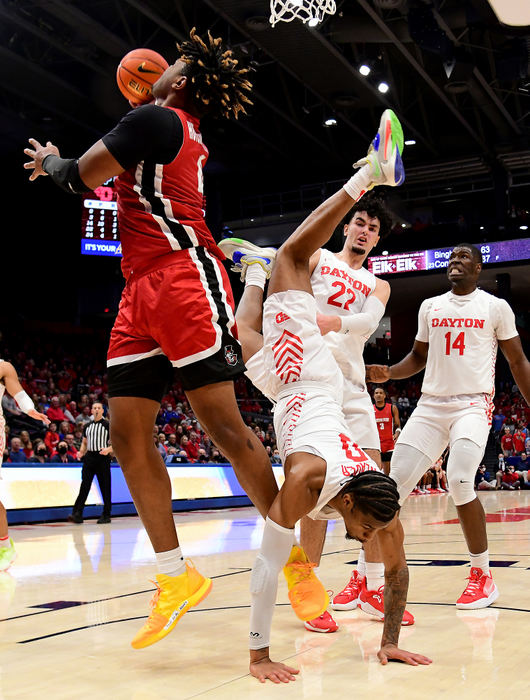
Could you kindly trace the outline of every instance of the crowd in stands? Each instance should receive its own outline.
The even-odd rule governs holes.
[[[23,414],[12,397],[4,393],[2,405],[6,419],[6,446],[3,462],[20,463],[76,463],[83,436],[83,427],[92,420],[91,407],[94,401],[101,401],[106,409],[108,402],[105,366],[84,348],[62,345],[55,342],[31,349],[27,347],[11,356],[4,350],[1,358],[10,360],[16,368],[23,387],[32,398],[38,411],[46,414],[51,422],[47,428]],[[528,469],[530,450],[530,410],[515,385],[508,382],[499,382],[493,413],[490,446],[498,456],[495,466],[482,465],[477,472],[475,485],[478,490],[530,488]],[[167,464],[190,463],[227,463],[227,459],[211,442],[195,418],[180,384],[176,382],[163,399],[154,430],[154,443]],[[244,376],[234,384],[243,418],[264,444],[272,463],[281,463],[273,427],[271,405]],[[421,394],[421,375],[407,380],[388,382],[385,386],[388,400],[398,407],[402,428],[413,411]],[[418,495],[447,492],[446,453],[426,473],[413,492]],[[388,349],[380,344],[367,347],[366,358],[368,362],[386,363]],[[375,385],[367,387],[372,394]]]

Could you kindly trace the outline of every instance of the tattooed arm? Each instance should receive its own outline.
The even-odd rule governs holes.
[[[384,606],[385,610],[384,625],[381,648],[377,655],[382,665],[386,665],[389,660],[400,661],[411,665],[430,664],[432,660],[422,655],[399,649],[398,642],[401,624],[406,605],[409,580],[408,570],[403,545],[404,536],[402,525],[397,515],[389,526],[378,532],[378,537],[385,568],[385,583]]]

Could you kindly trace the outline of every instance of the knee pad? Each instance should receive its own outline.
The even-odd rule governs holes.
[[[476,473],[484,452],[484,448],[465,438],[462,438],[455,441],[451,446],[447,466],[447,476],[449,491],[456,506],[464,505],[470,502],[476,498],[476,494],[474,490],[474,481]]]
[[[400,503],[401,505],[411,492],[419,480],[432,463],[431,459],[418,449],[410,445],[402,443],[397,443],[391,460],[390,472],[389,476],[396,482],[400,497]]]

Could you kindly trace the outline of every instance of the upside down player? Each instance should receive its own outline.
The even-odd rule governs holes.
[[[468,584],[456,603],[457,608],[468,609],[484,608],[495,602],[499,594],[490,572],[486,521],[483,507],[474,490],[474,479],[485,449],[491,422],[497,349],[499,345],[507,360],[514,378],[525,400],[530,404],[530,364],[524,353],[516,328],[514,314],[507,302],[476,287],[482,267],[482,255],[475,246],[465,243],[456,246],[450,255],[447,270],[451,290],[441,295],[424,300],[419,310],[418,329],[412,351],[402,360],[391,367],[376,365],[367,367],[369,380],[377,382],[410,377],[425,368],[421,398],[398,439],[391,462],[390,474],[398,485],[401,503],[407,497],[425,471],[436,461],[449,442],[450,449],[447,468],[448,490],[453,498],[470,555],[471,571]]]
[[[36,410],[32,400],[24,390],[18,378],[16,370],[10,362],[0,360],[0,482],[2,478],[1,473],[2,462],[5,446],[5,420],[1,404],[1,400],[6,389],[15,400],[22,411],[34,419],[49,425],[50,421],[47,417]],[[6,509],[0,499],[0,572],[7,570],[16,558],[16,553],[13,541],[9,536]]]
[[[58,149],[49,142],[44,148],[34,139],[25,153],[33,159],[23,167],[33,170],[30,180],[46,174],[68,191],[79,193],[93,189],[115,175],[123,257],[122,270],[127,281],[111,336],[108,354],[108,366],[112,445],[157,557],[158,581],[151,616],[132,642],[135,649],[147,646],[167,635],[190,606],[197,604],[209,591],[212,583],[182,558],[173,519],[170,481],[164,463],[153,442],[153,430],[161,399],[175,374],[180,379],[194,413],[208,434],[230,461],[242,486],[261,513],[265,516],[278,490],[264,446],[243,422],[236,403],[232,379],[244,370],[236,332],[231,287],[222,263],[223,257],[204,221],[202,169],[209,154],[200,134],[200,118],[205,114],[228,118],[244,111],[251,85],[247,78],[248,71],[217,38],[202,39],[192,30],[189,40],[179,46],[180,58],[165,71],[153,87],[155,103],[130,111],[113,130],[96,143],[78,160],[60,158]]]
[[[238,251],[232,238],[232,258],[243,270],[246,287],[236,314],[248,375],[259,389],[275,402],[274,423],[285,472],[285,481],[268,514],[261,548],[251,575],[250,672],[263,683],[267,678],[277,683],[294,680],[295,669],[272,661],[269,656],[270,631],[279,571],[285,566],[291,604],[301,619],[311,619],[325,610],[328,600],[326,592],[316,577],[310,573],[312,565],[293,556],[294,526],[301,517],[326,518],[343,517],[348,537],[368,543],[378,531],[386,570],[386,614],[379,658],[383,665],[393,658],[414,665],[431,663],[429,658],[399,649],[397,645],[406,600],[400,595],[409,576],[403,550],[403,532],[397,513],[395,485],[353,441],[348,432],[342,409],[343,376],[321,335],[317,323],[317,306],[312,291],[308,268],[309,258],[318,247],[327,241],[335,227],[361,193],[361,183],[373,176],[372,165],[367,163],[344,187],[315,210],[281,247],[277,254],[264,307],[263,292],[268,272],[268,256],[259,256],[265,251],[241,240]],[[381,165],[393,170],[399,154],[395,147],[391,157]],[[296,577],[296,568],[305,570],[306,577]]]

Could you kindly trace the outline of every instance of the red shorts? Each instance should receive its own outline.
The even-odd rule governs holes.
[[[131,372],[137,376],[137,384],[141,384],[138,374],[151,374],[165,368],[185,368],[184,388],[191,389],[215,381],[222,381],[232,378],[245,369],[241,359],[234,314],[234,301],[227,274],[221,262],[203,248],[192,248],[179,251],[166,260],[166,266],[129,279],[123,292],[118,314],[111,334],[107,358],[109,373],[109,392],[110,396],[145,395],[137,392],[131,393]],[[125,372],[127,376],[126,389],[123,380]],[[195,370],[198,377],[192,378]]]

